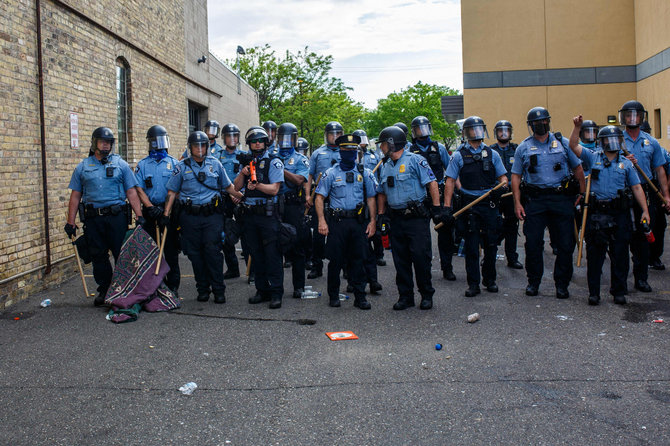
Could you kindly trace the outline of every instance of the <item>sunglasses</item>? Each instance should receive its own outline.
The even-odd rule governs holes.
[[[262,139],[253,139],[249,141],[251,145],[252,144],[262,143],[265,141]]]

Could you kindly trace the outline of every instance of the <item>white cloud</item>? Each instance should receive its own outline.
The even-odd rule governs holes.
[[[419,81],[462,89],[462,72],[460,10],[460,1],[416,0],[405,1],[355,0],[287,0],[280,3],[255,0],[236,2],[224,2],[209,0],[209,34],[211,51],[222,57],[234,58],[237,45],[251,47],[267,43],[279,53],[289,50],[296,51],[307,46],[316,53],[332,55],[334,59],[333,73],[354,89],[350,96],[370,107],[376,107],[376,100]]]

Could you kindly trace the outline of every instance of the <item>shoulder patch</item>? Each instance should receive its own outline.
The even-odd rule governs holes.
[[[425,167],[423,168],[428,168],[429,166],[427,160],[424,158],[422,158],[419,162],[420,166]]]
[[[280,160],[276,160],[273,162],[273,166],[278,169],[283,169],[283,164]]]

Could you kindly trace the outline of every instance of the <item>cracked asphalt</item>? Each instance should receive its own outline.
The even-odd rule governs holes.
[[[545,274],[538,297],[525,297],[526,272],[508,269],[504,261],[497,261],[500,291],[467,298],[463,258],[453,258],[458,282],[442,280],[437,259],[433,259],[434,310],[391,310],[397,298],[394,269],[387,251],[388,266],[379,267],[382,295],[370,297],[371,311],[359,311],[348,299],[340,309],[328,308],[326,299],[292,300],[289,270],[285,276],[286,296],[281,310],[246,303],[254,291],[243,278],[227,281],[227,304],[197,303],[190,263],[183,255],[182,308],[171,313],[141,313],[137,322],[115,325],[105,319],[106,310],[92,307],[92,299],[83,298],[79,278],[30,297],[0,313],[0,404],[4,408],[0,422],[0,445],[266,445],[547,444],[670,444],[670,335],[670,288],[667,271],[650,271],[651,294],[635,293],[629,277],[629,305],[616,307],[607,293],[609,283],[608,262],[602,281],[603,304],[595,308],[587,306],[585,267],[576,268],[568,300],[556,300],[551,276],[554,260],[547,242],[545,249]],[[331,342],[324,333],[351,329],[360,339]],[[199,386],[191,396],[182,395],[177,389],[190,380]],[[317,290],[325,291],[325,278],[307,281]],[[467,315],[478,311],[482,319],[472,325],[466,322]],[[43,298],[52,298],[52,307],[42,309],[38,306]]]

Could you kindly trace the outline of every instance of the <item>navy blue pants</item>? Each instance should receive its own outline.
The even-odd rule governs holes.
[[[363,262],[367,245],[364,232],[363,225],[355,218],[344,218],[338,221],[328,219],[329,234],[327,239],[326,252],[329,260],[328,267],[327,284],[329,299],[334,300],[339,299],[340,277],[341,270],[349,263],[349,283],[354,287],[354,294],[356,298],[365,297],[365,278]]]
[[[228,243],[224,243],[223,248],[224,261],[227,266],[227,271],[234,272],[239,272],[239,263],[238,258],[236,254],[236,250],[235,245]],[[224,201],[224,218],[233,218],[233,211],[235,206],[230,197],[226,194]]]
[[[504,239],[504,248],[507,262],[510,263],[518,261],[517,245],[519,221],[516,216],[514,210],[514,204],[513,197],[509,196],[501,199],[500,205],[500,209],[502,216],[502,228],[499,240],[502,242]]]
[[[496,270],[495,266],[498,240],[501,224],[501,218],[497,208],[491,208],[488,201],[483,204],[476,205],[465,214],[456,219],[458,231],[464,235],[464,249],[467,279],[468,286],[479,286],[481,277],[484,287],[495,283],[496,277]],[[480,275],[479,250],[480,244],[483,248],[484,257]]]
[[[248,213],[243,216],[243,232],[251,257],[251,261],[255,276],[255,285],[258,292],[265,297],[277,297],[281,299],[284,291],[283,286],[283,258],[280,250],[279,237],[280,223],[277,215],[270,216]]]
[[[325,249],[326,237],[318,233],[318,219],[315,212],[314,208],[310,209],[311,218],[312,236],[312,256],[313,270],[322,271],[323,267],[323,260],[325,256]]]
[[[574,232],[574,199],[563,194],[555,193],[539,195],[535,198],[531,198],[525,207],[526,218],[523,229],[526,240],[525,244],[526,258],[526,268],[529,285],[539,286],[542,278],[544,265],[543,258],[544,236],[545,228],[549,229],[550,236],[558,253],[555,259],[554,270],[554,279],[556,287],[567,288],[573,274],[572,256],[575,247]]]
[[[612,214],[588,213],[585,233],[587,262],[587,278],[590,296],[600,296],[600,288],[601,274],[607,251],[609,252],[611,276],[611,282],[610,293],[614,296],[623,296],[627,290],[627,279],[629,268],[628,250],[631,238],[632,225],[630,211],[620,211]],[[603,222],[609,222],[609,226]]]
[[[435,291],[432,286],[431,265],[432,256],[430,226],[428,218],[405,218],[392,215],[390,227],[390,240],[393,258],[396,271],[396,282],[399,294],[399,300],[408,303],[414,302],[414,288],[412,272],[413,266],[416,277],[417,287],[422,299],[431,300]]]
[[[310,242],[309,233],[310,230],[305,223],[304,212],[304,205],[296,202],[286,202],[284,206],[283,222],[292,225],[296,228],[297,239],[290,251],[286,252],[286,258],[291,261],[292,267],[292,284],[294,290],[300,289],[304,289],[305,283],[305,272],[306,250],[307,246]]]
[[[182,249],[192,263],[198,295],[210,294],[210,290],[216,295],[225,294],[225,285],[223,279],[223,261],[221,233],[223,229],[223,219],[221,214],[217,213],[208,216],[200,215],[192,215],[182,210],[179,220],[181,227],[181,241]]]
[[[124,240],[127,229],[127,217],[124,211],[116,215],[111,215],[92,217],[86,219],[83,229],[89,248],[92,259],[93,275],[100,295],[105,295],[111,283],[113,271],[109,258],[109,251],[111,251],[115,261],[117,260]]]
[[[646,281],[648,278],[648,268],[650,257],[650,245],[645,236],[640,223],[641,215],[642,211],[637,202],[635,200],[633,206],[634,226],[635,230],[633,231],[630,247],[630,251],[632,255],[634,281],[642,280]],[[657,213],[657,206],[654,205],[654,198],[650,197],[649,202],[648,210],[650,217],[649,225],[652,229],[656,225]]]

